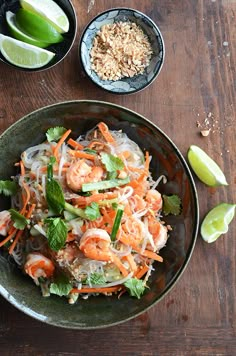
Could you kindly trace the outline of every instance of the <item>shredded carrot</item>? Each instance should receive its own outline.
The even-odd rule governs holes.
[[[140,248],[136,247],[133,249],[138,252],[138,253],[151,259],[155,260],[159,262],[163,262],[163,258],[155,253],[155,252],[148,250],[144,250],[142,253],[142,250]]]
[[[69,153],[70,154],[74,157],[78,158],[82,158],[94,161],[96,157],[95,155],[86,153],[87,152],[80,151],[76,151],[70,150]]]
[[[20,164],[21,176],[24,176],[25,174],[25,169],[24,165],[22,161],[20,161]]]
[[[88,146],[88,148],[93,149],[94,147],[95,151],[97,149],[93,146],[97,146],[101,147],[101,150],[106,144],[105,143],[98,141],[92,141]]]
[[[53,149],[54,155],[56,158],[57,160],[58,156],[58,153],[60,148],[64,142],[70,134],[71,133],[71,129],[68,130],[63,134],[61,138],[58,142],[57,144]]]
[[[97,288],[86,288],[78,289],[76,288],[72,289],[70,293],[104,293],[104,294],[108,293],[112,293],[116,292],[121,289],[122,286],[120,285],[118,286],[111,287]]]
[[[75,240],[76,236],[76,235],[71,232],[70,231],[67,235],[66,242],[71,242]]]
[[[28,185],[24,182],[22,182],[22,184],[24,188],[26,193],[26,197],[25,198],[22,192],[22,198],[24,203],[23,207],[20,212],[20,214],[24,215],[26,210],[27,205],[30,199],[31,193],[30,195],[30,191]]]
[[[9,254],[11,255],[17,243],[22,235],[24,230],[19,230],[17,233],[13,243],[12,244],[9,250]],[[27,219],[31,217],[32,213],[34,210],[36,206],[36,204],[32,204],[27,214],[26,213],[26,217]]]
[[[114,142],[114,138],[113,137],[109,131],[109,130],[106,124],[102,122],[101,121],[98,125],[98,127],[106,141],[109,143],[113,143]]]
[[[132,255],[133,254],[128,254],[130,255],[124,256],[125,261],[126,259],[129,264],[132,271],[135,272],[137,270],[137,266]]]
[[[146,265],[144,265],[144,266],[138,269],[135,276],[137,279],[141,279],[147,272],[149,269],[150,268]]]
[[[0,242],[0,247],[1,247],[7,243],[7,242],[13,238],[16,233],[17,229],[15,227],[14,229],[4,240]]]
[[[70,145],[70,146],[78,150],[83,150],[84,148],[81,144],[71,138],[66,142]]]

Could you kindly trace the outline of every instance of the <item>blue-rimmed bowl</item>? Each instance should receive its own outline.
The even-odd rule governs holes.
[[[98,86],[107,91],[117,94],[129,94],[137,92],[145,88],[152,83],[159,73],[163,65],[165,53],[164,42],[160,31],[156,24],[145,14],[137,10],[126,8],[113,8],[115,9],[110,9],[96,16],[86,27],[82,35],[79,47],[79,53],[82,65],[85,72],[92,81]],[[131,78],[122,78],[116,81],[107,80],[103,80],[97,75],[95,71],[91,69],[90,52],[92,48],[94,38],[101,27],[106,24],[110,24],[123,21],[124,22],[134,22],[140,27],[148,37],[152,47],[153,52],[150,64],[145,70],[143,74],[137,75]]]

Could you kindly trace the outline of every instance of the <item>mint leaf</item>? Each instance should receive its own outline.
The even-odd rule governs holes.
[[[10,215],[11,213],[11,218],[14,222],[13,226],[17,229],[22,230],[24,230],[25,226],[30,223],[30,220],[27,219],[22,215],[14,209],[9,209]]]
[[[56,214],[61,214],[65,206],[65,200],[63,192],[61,187],[59,183],[54,179],[53,178],[53,164],[56,162],[55,157],[50,157],[50,161],[48,165],[47,175],[46,192],[46,198],[49,209],[53,211]]]
[[[99,209],[99,205],[97,203],[93,202],[92,201],[91,205],[86,207],[85,212],[87,218],[92,221],[95,220],[101,216],[100,213]]]
[[[52,179],[51,181],[47,181],[46,186],[46,198],[48,205],[49,209],[53,211],[56,214],[61,214],[65,206],[65,202],[64,195],[62,189],[60,185],[56,180]]]
[[[179,215],[181,210],[181,200],[177,195],[173,195],[169,196],[163,195],[163,211],[165,215],[173,214],[174,215]]]
[[[145,290],[145,286],[143,280],[140,280],[136,278],[129,278],[124,284],[128,291],[130,295],[135,297],[139,299],[141,297]]]
[[[0,180],[0,194],[4,194],[6,196],[11,196],[16,194],[18,187],[16,183],[16,182],[8,180]]]
[[[87,279],[85,283],[88,284],[97,285],[101,285],[106,283],[106,280],[103,274],[102,273],[98,273],[94,272],[95,273],[91,273],[89,277]]]
[[[116,170],[121,170],[124,168],[124,164],[120,158],[113,155],[109,154],[103,152],[102,154],[101,152],[101,160],[102,162],[105,166],[107,171],[109,172],[118,171]]]
[[[67,229],[66,225],[62,219],[58,217],[56,218],[51,218],[45,219],[45,223],[49,224],[48,225],[47,233],[46,233],[48,241],[49,246],[52,250],[57,251],[61,249],[65,244],[67,236]]]
[[[72,286],[69,280],[66,276],[60,276],[55,282],[50,285],[50,293],[55,294],[59,296],[67,296],[70,292],[72,290]]]
[[[51,128],[47,130],[46,134],[48,142],[53,142],[51,141],[57,142],[67,130],[63,127],[53,127],[55,128]]]

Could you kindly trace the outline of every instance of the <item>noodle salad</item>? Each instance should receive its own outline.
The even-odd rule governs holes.
[[[136,143],[121,131],[110,131],[105,123],[100,122],[95,128],[75,140],[70,137],[71,131],[61,127],[50,128],[47,132],[45,142],[27,149],[21,154],[20,162],[16,163],[19,173],[10,180],[0,181],[0,192],[6,195],[11,195],[11,209],[0,212],[0,247],[4,246],[21,270],[30,277],[41,289],[43,296],[54,294],[67,297],[72,305],[80,296],[85,299],[92,295],[120,295],[127,291],[132,296],[140,298],[145,291],[149,277],[154,269],[153,263],[164,261],[158,253],[166,244],[168,237],[168,229],[160,219],[163,202],[162,195],[155,189],[161,179],[166,180],[162,175],[157,181],[153,181],[149,168],[151,158],[147,150],[144,154]]]

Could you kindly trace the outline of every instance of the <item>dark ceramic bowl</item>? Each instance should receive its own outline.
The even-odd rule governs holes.
[[[164,43],[160,30],[154,22],[146,15],[137,10],[126,8],[114,8],[101,13],[92,20],[86,27],[82,35],[79,48],[79,54],[83,68],[88,77],[98,86],[107,91],[116,94],[129,94],[137,92],[144,89],[153,82],[160,72],[164,61],[165,52]],[[116,22],[128,22],[135,22],[144,32],[148,36],[153,52],[150,64],[145,70],[143,74],[137,75],[131,78],[122,78],[116,81],[107,80],[103,80],[97,75],[95,71],[91,69],[90,53],[93,43],[94,38],[101,27],[106,24],[112,24]]]
[[[69,31],[63,35],[64,39],[61,43],[51,45],[44,49],[54,52],[55,54],[54,58],[46,65],[40,68],[36,69],[32,69],[22,68],[14,65],[7,61],[0,51],[0,61],[5,63],[18,70],[30,72],[37,72],[45,70],[53,67],[64,59],[71,49],[75,39],[77,31],[77,19],[76,15],[75,10],[70,0],[54,0],[63,10],[66,14],[69,20],[70,26]],[[6,22],[5,15],[7,11],[12,11],[14,14],[20,7],[19,0],[0,0],[0,33],[8,36],[12,37],[10,33]]]
[[[183,207],[181,215],[163,218],[167,223],[173,225],[166,247],[161,250],[164,262],[159,264],[151,276],[149,285],[150,287],[140,300],[124,295],[119,300],[117,296],[109,297],[104,296],[92,297],[87,300],[80,299],[74,306],[68,305],[66,299],[55,296],[48,298],[43,298],[40,293],[39,288],[34,285],[31,279],[23,275],[21,271],[0,252],[0,293],[11,303],[25,313],[43,322],[57,326],[76,329],[88,329],[106,327],[126,321],[144,312],[163,298],[177,282],[184,270],[192,254],[197,234],[198,224],[198,205],[196,189],[189,169],[181,153],[170,139],[156,126],[140,115],[123,107],[108,103],[96,101],[70,101],[48,106],[33,112],[18,121],[4,132],[0,137],[0,150],[1,154],[0,169],[0,179],[7,179],[14,174],[14,163],[19,160],[21,152],[31,146],[42,142],[45,138],[45,131],[52,126],[63,126],[71,129],[75,137],[94,127],[101,120],[108,124],[111,129],[121,129],[143,149],[147,149],[152,156],[151,170],[155,179],[162,174],[167,175],[168,183],[159,185],[160,192],[167,194],[178,194],[182,201]],[[9,207],[9,200],[0,199],[0,211]]]

